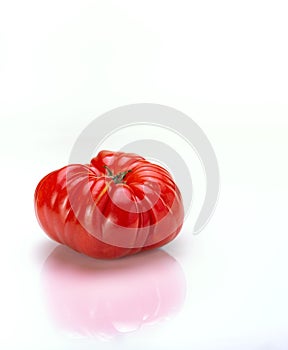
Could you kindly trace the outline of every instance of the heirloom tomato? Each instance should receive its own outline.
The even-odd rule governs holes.
[[[169,242],[176,237],[182,227],[184,214],[182,198],[179,190],[168,171],[159,165],[150,162],[138,155],[130,153],[106,151],[102,151],[88,164],[70,164],[45,176],[39,183],[35,191],[34,199],[36,216],[40,225],[50,238],[90,257],[111,259],[133,254],[145,250],[159,247]]]

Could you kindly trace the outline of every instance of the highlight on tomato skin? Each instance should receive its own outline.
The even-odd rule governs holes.
[[[95,258],[110,259],[117,258],[162,246],[175,238],[182,228],[184,217],[184,211],[181,193],[169,172],[161,166],[152,163],[137,154],[107,151],[102,151],[91,160],[90,164],[70,164],[52,172],[44,177],[39,183],[35,191],[34,199],[35,211],[38,222],[47,235],[54,240],[84,254]]]

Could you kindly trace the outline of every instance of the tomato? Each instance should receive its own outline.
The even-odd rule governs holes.
[[[97,258],[116,258],[137,253],[141,251],[162,246],[175,238],[180,231],[183,224],[184,213],[181,193],[167,170],[160,166],[152,163],[138,155],[130,153],[106,151],[102,151],[88,164],[70,164],[45,176],[39,183],[35,191],[34,199],[36,216],[41,226],[48,236],[54,240],[86,255]]]

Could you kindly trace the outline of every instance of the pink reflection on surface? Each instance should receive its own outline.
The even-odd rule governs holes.
[[[42,274],[44,291],[52,318],[59,328],[73,334],[84,336],[96,336],[108,338],[121,334],[135,331],[145,324],[152,324],[164,319],[168,319],[179,311],[184,302],[186,286],[184,274],[178,262],[164,251],[159,249],[112,261],[104,261],[93,259],[77,253],[63,246],[59,246],[54,249],[45,262]]]

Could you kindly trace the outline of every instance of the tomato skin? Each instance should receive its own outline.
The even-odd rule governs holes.
[[[87,165],[75,164],[66,166],[47,175],[40,181],[35,191],[34,201],[36,216],[40,225],[50,238],[79,252],[95,258],[112,259],[134,254],[144,250],[160,247],[175,238],[180,231],[183,224],[184,211],[180,192],[167,170],[146,160],[138,155],[121,152],[102,151]]]

